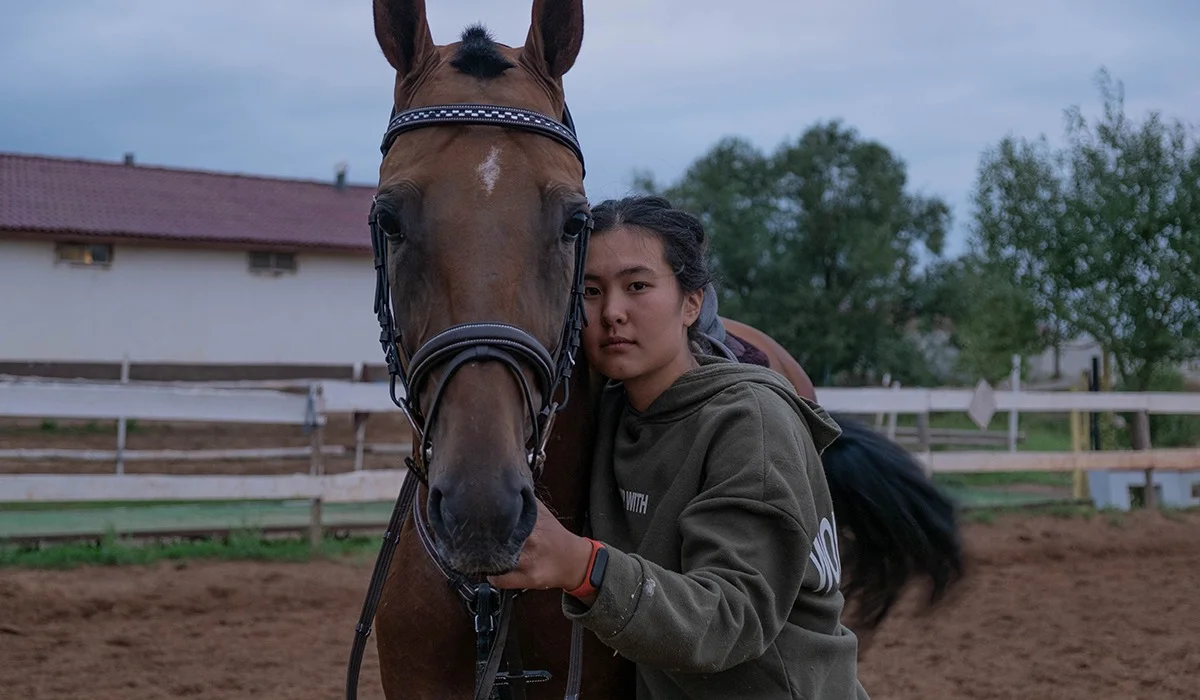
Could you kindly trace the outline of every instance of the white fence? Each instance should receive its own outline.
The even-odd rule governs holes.
[[[134,384],[72,381],[0,381],[0,416],[34,418],[226,422],[307,426],[313,429],[309,448],[287,448],[292,456],[310,458],[309,472],[277,476],[82,475],[0,475],[0,502],[53,502],[127,500],[166,500],[311,499],[314,511],[314,529],[319,529],[320,503],[376,501],[394,499],[404,475],[404,470],[360,470],[338,475],[324,475],[322,459],[326,454],[340,454],[344,448],[323,446],[321,429],[331,414],[365,414],[397,411],[385,385],[339,381],[313,381],[306,393],[249,388],[194,387],[176,384]],[[827,410],[861,414],[881,412],[915,414],[1005,411],[1052,413],[1108,411],[1200,415],[1200,394],[1166,393],[1057,392],[926,389],[825,388],[819,391],[820,402]],[[1200,447],[1177,449],[1156,449],[1086,452],[1005,452],[991,451],[917,452],[929,472],[1126,470],[1200,470]],[[247,451],[209,450],[192,458],[261,458],[277,454],[268,449]],[[126,451],[119,447],[125,459],[164,458],[163,452],[142,454]],[[9,450],[9,459],[23,456]],[[104,452],[99,455],[108,458],[117,454]],[[362,450],[361,433],[356,452]],[[406,448],[392,445],[391,452]]]
[[[1181,392],[1146,392],[1140,393],[1104,392],[994,391],[995,412],[1056,413],[1069,413],[1073,411],[1100,412],[1147,412],[1153,414],[1181,414],[1200,415],[1200,394]],[[968,389],[949,389],[819,388],[818,400],[827,410],[854,413],[893,412],[907,414],[950,412],[967,412],[978,393]]]
[[[289,425],[309,428],[311,439],[308,448],[282,448],[132,451],[124,449],[125,430],[119,430],[116,451],[16,449],[0,451],[0,459],[34,459],[117,460],[119,473],[110,475],[42,474],[0,475],[0,502],[172,501],[185,500],[309,500],[311,511],[310,534],[314,541],[321,537],[323,503],[380,501],[394,498],[401,488],[405,470],[361,470],[335,475],[324,474],[323,457],[345,453],[342,446],[326,447],[321,441],[328,414],[396,409],[383,389],[383,402],[379,401],[380,386],[345,382],[345,387],[331,386],[331,401],[325,401],[323,382],[311,382],[306,393],[250,388],[219,388],[168,383],[145,383],[26,380],[0,381],[0,417],[56,419],[119,420],[123,426],[127,420]],[[124,461],[301,458],[309,458],[309,472],[280,475],[212,475],[120,474]],[[405,446],[384,446],[380,451],[401,451]],[[362,440],[356,449],[361,467]]]

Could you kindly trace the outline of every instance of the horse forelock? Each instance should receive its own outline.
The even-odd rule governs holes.
[[[480,24],[474,24],[465,29],[461,36],[461,41],[450,63],[455,69],[464,74],[481,79],[489,79],[499,76],[516,65],[502,54],[486,28]]]

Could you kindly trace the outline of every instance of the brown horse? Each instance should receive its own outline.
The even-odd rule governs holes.
[[[373,0],[376,38],[397,75],[377,194],[370,216],[377,269],[377,307],[389,370],[407,391],[401,401],[417,433],[409,466],[418,519],[399,508],[394,558],[381,557],[376,626],[383,687],[388,698],[467,698],[481,693],[475,681],[486,654],[476,624],[490,625],[487,614],[473,616],[489,597],[471,598],[483,575],[511,570],[536,519],[536,497],[546,501],[569,529],[582,531],[597,381],[582,356],[574,357],[581,319],[580,274],[590,228],[581,151],[574,137],[561,80],[578,56],[583,36],[583,0],[534,0],[531,25],[523,48],[499,45],[477,26],[465,31],[460,43],[434,45],[422,0]],[[854,571],[843,577],[848,596],[857,593],[867,627],[878,624],[899,591],[918,574],[931,577],[935,599],[961,570],[961,556],[952,509],[899,446],[848,430],[840,452],[831,447],[825,464]],[[550,671],[548,682],[495,686],[514,697],[561,698],[566,693],[573,630],[561,612],[559,592],[527,591],[512,603],[513,636],[488,637],[519,654],[519,668]],[[585,632],[582,649],[582,687],[586,698],[631,698],[632,666]],[[763,352],[803,395],[813,397],[813,386],[797,363],[771,339],[749,327],[726,319],[727,329]],[[359,638],[364,639],[372,617],[367,606]]]

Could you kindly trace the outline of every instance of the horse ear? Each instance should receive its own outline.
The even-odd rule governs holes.
[[[582,45],[584,24],[583,11],[583,0],[534,0],[531,26],[523,50],[523,57],[533,65],[539,67],[553,80],[559,80],[573,66]]]
[[[401,79],[407,77],[427,54],[435,49],[427,19],[424,0],[373,0],[374,26],[378,43],[387,60],[397,71]]]

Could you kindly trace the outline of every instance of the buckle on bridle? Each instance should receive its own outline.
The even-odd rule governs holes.
[[[484,582],[477,584],[474,588],[474,593],[469,607],[474,617],[475,631],[479,634],[490,634],[495,631],[495,618],[499,613],[499,591],[488,583]]]

